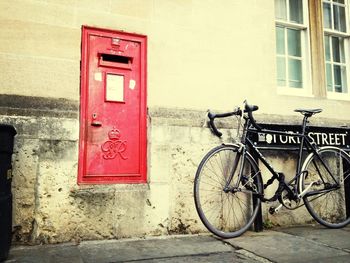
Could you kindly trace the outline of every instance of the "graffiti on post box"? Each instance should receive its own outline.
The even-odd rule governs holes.
[[[124,154],[127,148],[127,144],[126,140],[122,141],[121,139],[120,141],[120,131],[114,127],[113,128],[113,129],[108,132],[108,134],[109,140],[102,144],[101,148],[104,153],[103,156],[104,159],[113,159],[117,156],[119,155],[121,159],[125,160],[128,159]]]

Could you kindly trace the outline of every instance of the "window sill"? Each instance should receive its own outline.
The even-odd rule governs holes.
[[[350,94],[348,93],[341,93],[331,92],[327,92],[327,99],[335,100],[350,101]]]
[[[314,96],[309,90],[294,88],[278,87],[277,90],[277,94],[280,95],[294,96],[305,97],[314,97]]]

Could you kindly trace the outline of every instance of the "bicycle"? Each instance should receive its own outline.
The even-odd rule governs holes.
[[[251,227],[259,211],[261,202],[270,202],[278,200],[280,204],[276,207],[270,207],[269,212],[272,214],[277,212],[283,207],[290,209],[295,209],[305,205],[308,211],[317,222],[329,228],[340,228],[346,226],[350,221],[350,201],[346,203],[346,199],[350,200],[350,156],[343,150],[333,146],[318,147],[306,134],[308,118],[322,111],[322,109],[300,109],[294,110],[304,115],[300,133],[279,131],[270,129],[263,129],[256,121],[253,116],[253,112],[258,110],[258,106],[250,105],[245,101],[243,110],[237,107],[233,112],[218,114],[208,111],[209,126],[216,136],[221,137],[222,133],[217,129],[214,122],[216,118],[223,118],[235,115],[243,128],[239,143],[225,143],[210,150],[199,164],[194,181],[194,197],[196,209],[201,220],[207,229],[214,234],[222,238],[231,238],[239,236]],[[251,133],[261,133],[300,137],[295,176],[289,181],[285,181],[284,174],[276,171],[266,159],[250,138]],[[271,198],[265,198],[264,191],[274,180],[278,180],[278,188]],[[261,172],[254,156],[265,166],[272,176],[263,184]],[[304,153],[309,154],[303,159]]]

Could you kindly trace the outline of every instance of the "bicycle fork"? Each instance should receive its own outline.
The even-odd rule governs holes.
[[[240,156],[238,153],[235,157],[234,163],[233,164],[233,168],[230,174],[230,176],[226,182],[224,189],[223,189],[225,193],[227,193],[233,190],[232,187],[230,187],[231,182],[237,169],[240,158]],[[239,168],[239,174],[241,174],[241,172],[242,168]],[[239,183],[239,180],[238,181]],[[236,187],[237,189],[237,186]]]

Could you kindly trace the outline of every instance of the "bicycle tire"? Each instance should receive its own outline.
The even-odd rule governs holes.
[[[347,205],[346,199],[350,197],[350,158],[348,154],[339,148],[331,146],[326,146],[318,149],[318,153],[333,175],[332,177],[317,155],[313,153],[309,154],[305,160],[302,169],[303,173],[299,185],[299,189],[300,193],[308,187],[313,182],[315,182],[307,192],[308,194],[313,193],[316,195],[310,195],[306,194],[303,198],[305,206],[313,218],[319,223],[329,228],[341,228],[350,223],[350,201]],[[331,190],[332,186],[336,185],[335,180],[339,183],[339,188]]]
[[[227,179],[232,177],[231,184],[237,182],[239,168],[242,163],[241,153],[239,153],[239,147],[235,145],[221,145],[214,148],[207,153],[201,162],[197,170],[194,183],[194,198],[197,212],[202,222],[209,231],[222,238],[231,238],[239,236],[249,229],[256,217],[260,206],[261,200],[255,196],[253,201],[253,188],[257,194],[262,194],[263,188],[260,171],[252,157],[247,153],[244,164],[244,178],[245,182],[241,181],[239,186],[247,192],[226,193],[223,189]],[[232,165],[236,159],[235,167]],[[236,169],[233,175],[232,174],[233,169]]]

